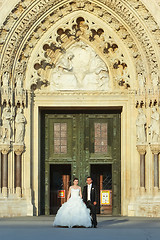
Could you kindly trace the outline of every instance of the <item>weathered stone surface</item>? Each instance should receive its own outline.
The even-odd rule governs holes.
[[[1,82],[0,95],[1,113],[0,130],[1,150],[2,154],[8,154],[8,185],[2,189],[0,194],[1,216],[30,215],[39,214],[39,204],[40,148],[40,108],[54,108],[65,107],[84,108],[93,107],[97,109],[104,107],[113,109],[122,107],[121,120],[121,215],[148,216],[159,216],[159,204],[160,194],[158,188],[158,172],[155,176],[156,183],[154,187],[154,173],[153,154],[159,154],[159,117],[160,111],[159,106],[160,100],[159,77],[160,61],[159,53],[160,41],[159,19],[160,6],[159,1],[142,0],[138,1],[133,0],[129,1],[108,0],[92,1],[73,1],[69,0],[64,2],[60,0],[28,0],[24,1],[12,0],[8,5],[8,0],[0,1],[0,67],[0,76]],[[21,173],[23,181],[16,188],[15,183],[14,169],[15,160],[14,154],[21,156],[22,160]],[[143,171],[145,175],[145,187],[140,186],[140,155],[145,155],[145,165]],[[73,54],[70,59],[66,58],[69,52]],[[139,114],[143,112],[143,119]]]

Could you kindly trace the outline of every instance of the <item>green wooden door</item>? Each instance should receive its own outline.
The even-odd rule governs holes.
[[[117,215],[120,214],[120,198],[121,200],[120,191],[121,186],[120,179],[121,170],[120,157],[120,114],[117,113],[113,114],[101,113],[97,112],[95,113],[83,111],[67,112],[67,115],[65,112],[48,113],[44,113],[45,128],[41,131],[45,133],[42,136],[42,145],[44,144],[44,152],[42,146],[41,175],[44,176],[44,181],[41,185],[41,206],[45,208],[45,214],[50,215],[50,166],[54,164],[71,164],[71,180],[75,177],[79,177],[79,183],[82,187],[85,185],[86,177],[91,174],[91,165],[96,164],[112,164],[112,173],[113,211],[113,215]],[[42,199],[43,198],[45,202]]]

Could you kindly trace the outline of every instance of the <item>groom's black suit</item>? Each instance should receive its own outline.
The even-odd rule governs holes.
[[[92,219],[92,223],[95,228],[97,224],[96,213],[96,205],[92,204],[95,202],[97,202],[97,192],[96,188],[92,183],[90,194],[90,201],[88,201],[88,185],[84,186],[83,192],[82,196],[83,194],[83,200],[85,203],[88,209],[89,208],[91,211]]]

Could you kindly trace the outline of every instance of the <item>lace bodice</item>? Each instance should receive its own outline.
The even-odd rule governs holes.
[[[80,189],[75,189],[71,188],[71,198],[75,198],[80,197]]]

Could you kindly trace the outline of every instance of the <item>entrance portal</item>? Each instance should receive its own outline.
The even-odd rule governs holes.
[[[90,174],[97,189],[98,200],[97,207],[97,213],[99,213],[107,215],[112,215],[112,165],[110,164],[92,164],[91,167],[91,174]]]
[[[98,188],[98,193],[99,197],[98,208],[99,213],[118,215],[120,215],[121,209],[120,203],[121,195],[120,188],[121,190],[121,172],[120,149],[120,111],[96,110],[64,110],[42,111],[42,117],[41,140],[42,142],[41,155],[41,214],[47,215],[56,213],[57,210],[66,199],[66,195],[68,190],[70,180],[72,181],[74,177],[79,177],[79,185],[83,188],[86,182],[86,176],[92,175]],[[103,205],[100,202],[100,190],[107,190],[110,192],[103,192],[103,199],[105,199],[105,194],[109,193],[111,197],[110,204]],[[108,178],[108,184],[105,183]],[[65,197],[63,196],[64,192],[65,189]]]
[[[70,185],[71,173],[71,165],[67,164],[63,165],[65,164],[56,165],[58,164],[51,164],[50,167],[50,214],[56,214],[58,209],[59,209],[62,204],[67,201],[68,190]]]

